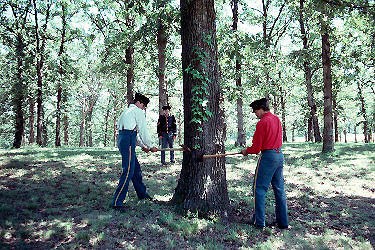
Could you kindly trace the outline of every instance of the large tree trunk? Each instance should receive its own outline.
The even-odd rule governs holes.
[[[303,64],[305,73],[305,83],[307,90],[307,99],[308,105],[310,108],[310,115],[314,134],[315,142],[321,142],[322,140],[319,127],[318,120],[316,113],[316,109],[317,111],[314,95],[312,83],[312,73],[310,64],[309,60],[305,59]],[[302,37],[304,51],[309,51],[309,47],[308,43],[307,34],[305,29],[304,18],[304,4],[305,0],[300,0],[299,17],[300,28]],[[310,142],[310,135],[308,138]],[[308,133],[310,134],[310,130]]]
[[[17,72],[17,78],[15,82],[12,87],[13,99],[13,107],[15,115],[15,132],[13,144],[13,148],[20,148],[22,143],[22,138],[24,134],[24,119],[23,106],[24,98],[23,69],[24,51],[25,43],[24,45],[22,34],[18,33],[16,43]]]
[[[243,102],[242,95],[243,91],[241,77],[241,58],[238,44],[237,43],[235,47],[236,49],[235,54],[236,52],[235,62],[236,66],[235,71],[236,82],[237,98],[237,139],[235,145],[244,147],[246,144],[246,134],[244,129],[243,112]],[[231,0],[231,4],[233,19],[232,29],[235,33],[235,35],[237,35],[238,19],[238,0]]]
[[[167,84],[165,80],[166,60],[166,54],[167,38],[166,33],[165,26],[161,17],[159,17],[158,20],[157,40],[158,52],[158,58],[159,66],[157,74],[159,81],[159,113],[162,114],[162,106],[168,104],[168,99]],[[160,9],[163,6],[159,6]]]
[[[225,159],[219,158],[206,160],[199,162],[196,157],[201,153],[209,154],[224,153],[225,128],[224,123],[223,100],[219,82],[219,73],[217,51],[214,0],[181,0],[180,4],[181,12],[181,30],[182,52],[184,109],[184,142],[189,148],[193,149],[193,153],[184,152],[182,168],[179,181],[171,202],[180,206],[182,210],[196,212],[200,215],[205,216],[212,214],[226,215],[229,202],[226,180]]]
[[[324,120],[323,143],[323,147],[322,152],[331,152],[334,150],[333,127],[332,99],[332,81],[331,68],[330,47],[328,29],[323,27],[323,32],[321,36],[322,40],[322,60],[323,70],[324,92]]]

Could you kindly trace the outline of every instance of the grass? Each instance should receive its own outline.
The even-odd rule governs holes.
[[[115,148],[46,148],[31,147],[18,150],[0,151],[0,249],[47,249],[51,248],[90,249],[246,249],[373,249],[375,242],[375,187],[375,144],[336,144],[334,153],[324,155],[320,153],[321,145],[309,143],[289,143],[284,145],[285,163],[284,172],[285,176],[291,229],[284,231],[269,226],[262,232],[249,225],[253,204],[251,189],[256,162],[256,156],[245,157],[239,156],[228,157],[226,162],[229,197],[231,201],[232,217],[228,223],[215,218],[209,220],[197,218],[194,214],[184,217],[177,213],[173,207],[138,200],[131,186],[126,202],[130,208],[126,214],[111,209],[109,205],[121,171],[120,164],[120,155]],[[144,180],[150,193],[159,201],[168,201],[172,196],[177,183],[181,166],[181,153],[176,153],[177,163],[166,167],[161,167],[159,163],[160,154],[146,154],[138,152],[142,167]],[[272,191],[267,194],[267,221],[272,222],[274,213]],[[229,151],[239,151],[233,148]]]

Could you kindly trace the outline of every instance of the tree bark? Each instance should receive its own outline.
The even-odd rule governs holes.
[[[368,124],[367,114],[365,104],[365,100],[363,94],[363,86],[362,86],[360,81],[357,80],[358,95],[360,103],[360,111],[363,118],[363,127],[364,141],[365,143],[369,143],[369,139]]]
[[[315,100],[314,95],[312,83],[312,73],[309,59],[305,59],[303,63],[305,75],[305,83],[307,90],[307,97],[308,105],[310,108],[310,115],[314,134],[315,142],[321,142],[322,140],[319,127],[318,120],[316,113],[317,109]],[[305,27],[304,20],[304,4],[305,0],[300,0],[299,17],[300,28],[302,37],[303,44],[303,48],[306,53],[305,56],[307,56],[309,49],[307,34]],[[310,136],[307,139],[312,141]],[[310,135],[310,131],[309,130],[308,135]]]
[[[15,115],[15,132],[13,144],[13,148],[20,148],[22,143],[22,138],[24,134],[24,114],[23,109],[24,95],[23,72],[24,50],[25,46],[22,34],[18,32],[16,40],[16,47],[17,69],[17,78],[15,82],[12,87],[13,99],[13,107]]]
[[[338,114],[337,110],[336,95],[333,95],[332,103],[333,105],[333,116],[334,132],[334,141],[337,142],[339,141],[338,123]]]
[[[35,142],[35,135],[34,126],[35,112],[34,110],[35,106],[35,102],[33,97],[31,96],[30,95],[28,99],[29,101],[29,144],[31,144]]]
[[[184,117],[184,141],[186,146],[193,149],[192,153],[184,152],[182,168],[179,181],[171,202],[178,205],[185,211],[197,212],[201,217],[215,214],[226,216],[229,202],[226,180],[225,159],[219,158],[206,160],[199,162],[196,157],[201,153],[212,154],[225,152],[224,142],[225,138],[223,99],[219,82],[219,70],[217,52],[214,0],[181,0],[180,4],[181,12],[182,69],[183,73]]]
[[[236,108],[237,112],[237,139],[235,145],[243,147],[246,145],[246,134],[244,129],[243,110],[243,102],[242,95],[243,91],[242,84],[241,70],[242,66],[241,61],[241,57],[238,44],[234,47],[236,48],[235,55],[236,53],[235,62],[235,70],[237,97],[237,101],[236,99],[237,104]],[[232,0],[231,3],[233,24],[232,25],[232,29],[237,37],[238,17],[238,0]]]
[[[44,56],[46,44],[46,35],[47,27],[49,19],[50,12],[50,8],[52,4],[51,2],[47,3],[45,18],[45,22],[41,31],[39,28],[38,12],[37,7],[36,0],[33,0],[35,24],[36,53],[36,62],[37,84],[37,135],[36,140],[37,144],[41,146],[45,146],[47,142],[46,141],[46,135],[44,134],[46,130],[44,122],[43,97],[43,69],[45,57]]]
[[[125,56],[125,62],[127,65],[127,85],[126,87],[127,91],[126,95],[127,99],[127,103],[128,105],[132,103],[134,98],[134,58],[133,60],[134,53],[134,49],[132,45],[131,45],[126,49]]]
[[[61,107],[62,100],[63,82],[64,77],[63,62],[64,46],[66,38],[66,29],[67,25],[66,16],[66,7],[64,2],[61,3],[62,16],[61,14],[62,24],[62,28],[61,35],[60,46],[58,54],[59,62],[59,70],[58,68],[59,77],[57,89],[57,94],[56,115],[56,120],[55,141],[55,146],[60,148],[61,144],[61,138],[60,134],[61,130],[61,116],[62,112]]]
[[[323,143],[323,147],[322,152],[326,153],[327,152],[331,152],[334,150],[333,127],[332,99],[332,84],[331,65],[330,50],[329,35],[326,27],[323,27],[323,32],[321,36],[322,40],[322,60],[323,70],[324,92],[324,120]]]
[[[167,38],[165,25],[164,25],[162,17],[159,17],[158,20],[157,38],[158,56],[158,60],[159,66],[157,74],[159,82],[159,114],[163,114],[162,107],[167,104],[168,104],[168,99],[167,84],[165,80],[166,62],[166,54]],[[164,0],[159,7],[159,8],[163,8]]]

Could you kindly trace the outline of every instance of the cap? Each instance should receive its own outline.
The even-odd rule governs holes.
[[[147,106],[147,105],[150,101],[151,100],[142,94],[138,93],[135,94],[134,102],[137,102],[138,101],[142,103],[146,106]]]

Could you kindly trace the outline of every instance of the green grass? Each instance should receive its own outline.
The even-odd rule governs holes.
[[[88,249],[267,249],[373,249],[375,242],[375,187],[375,144],[335,144],[335,152],[328,154],[320,154],[321,145],[310,143],[287,143],[283,148],[285,159],[284,171],[286,183],[291,229],[282,231],[272,226],[261,232],[248,224],[252,213],[253,202],[251,189],[257,157],[230,156],[226,160],[228,188],[231,205],[232,216],[228,223],[217,218],[209,219],[202,219],[193,214],[183,217],[171,206],[137,200],[132,184],[126,201],[130,209],[126,214],[112,210],[109,205],[121,171],[121,157],[116,148],[46,148],[30,147],[11,151],[0,150],[0,249],[48,249],[53,248]],[[176,151],[177,164],[161,168],[158,154],[137,153],[142,166],[144,180],[150,193],[159,201],[168,201],[172,196],[178,180],[182,154]],[[272,191],[267,193],[267,221],[271,222],[274,218],[273,197]],[[230,151],[239,151],[232,147]]]

